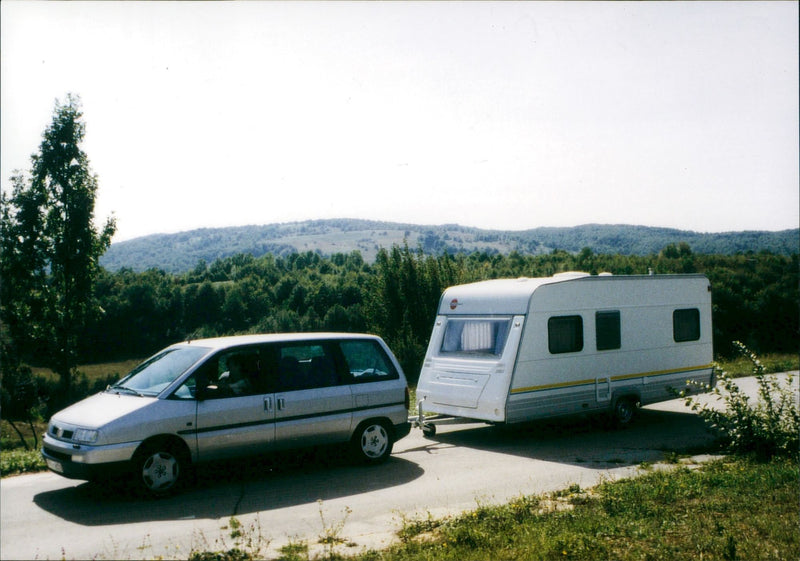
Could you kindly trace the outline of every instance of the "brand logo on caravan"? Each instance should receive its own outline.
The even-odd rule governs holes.
[[[451,310],[455,310],[459,304],[458,300],[454,298],[450,303],[450,308]]]

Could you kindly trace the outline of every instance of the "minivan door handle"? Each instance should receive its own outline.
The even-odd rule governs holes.
[[[264,411],[268,412],[273,410],[272,409],[272,397],[265,397],[264,400]]]

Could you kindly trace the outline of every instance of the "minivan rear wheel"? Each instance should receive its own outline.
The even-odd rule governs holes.
[[[134,459],[134,470],[135,482],[140,489],[153,496],[163,496],[175,491],[183,480],[188,463],[175,445],[168,442],[147,444],[138,451]]]
[[[380,463],[384,461],[390,456],[393,446],[393,439],[391,430],[382,421],[369,421],[359,426],[354,434],[351,443],[351,448],[355,459],[361,463],[374,464]]]

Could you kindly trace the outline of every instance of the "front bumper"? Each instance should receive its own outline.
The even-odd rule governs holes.
[[[138,442],[109,445],[94,446],[58,440],[45,433],[41,454],[47,465],[48,469],[65,477],[73,479],[92,480],[108,477],[127,471],[130,467],[130,461],[139,443]]]

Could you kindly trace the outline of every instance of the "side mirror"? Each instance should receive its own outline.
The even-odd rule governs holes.
[[[198,386],[195,392],[195,397],[198,401],[202,401],[209,398],[219,391],[218,386],[214,385],[209,385],[205,386]]]

